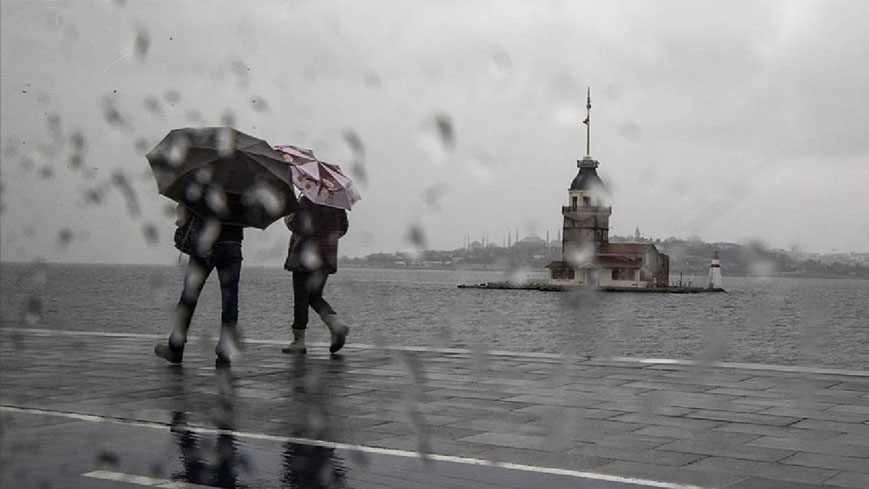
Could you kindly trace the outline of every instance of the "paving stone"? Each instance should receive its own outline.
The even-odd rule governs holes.
[[[632,402],[605,402],[596,404],[592,407],[596,409],[614,411],[620,412],[613,415],[626,412],[646,414],[654,414],[670,416],[681,416],[693,411],[693,408],[678,407],[665,405],[647,400],[634,399]]]
[[[634,449],[622,447],[612,447],[593,444],[570,450],[570,452],[585,456],[617,460],[637,462],[662,466],[680,467],[698,461],[704,457],[699,455],[660,450],[658,449]]]
[[[650,414],[634,413],[629,413],[623,415],[610,418],[611,421],[617,421],[629,423],[636,423],[646,425],[677,426],[681,427],[701,429],[710,429],[720,425],[720,421],[701,419],[695,419],[684,416],[667,416]]]
[[[675,441],[675,439],[671,438],[655,436],[639,435],[634,432],[630,433],[618,434],[598,437],[597,439],[593,440],[593,444],[598,446],[613,447],[622,447],[630,449],[650,449],[657,448],[665,444]]]
[[[803,466],[825,468],[850,472],[869,473],[869,461],[864,458],[860,458],[814,453],[799,453],[778,462],[784,464],[799,465]]]
[[[748,400],[754,400],[769,399],[769,402],[775,402],[775,400],[782,400],[783,395],[779,392],[771,392],[763,390],[752,390],[741,388],[724,387],[720,388],[717,388],[706,391],[707,394],[727,395],[732,396],[739,396],[732,402],[748,402]]]
[[[869,414],[860,414],[826,410],[827,411],[821,411],[809,409],[804,409],[788,407],[772,407],[760,412],[762,414],[767,414],[779,416],[786,416],[810,419],[814,419],[834,421],[849,423],[863,423],[869,420]]]
[[[830,438],[828,441],[832,443],[838,443],[848,445],[854,445],[869,446],[869,437],[864,434],[843,434]]]
[[[827,431],[808,429],[801,429],[790,426],[785,427],[740,423],[725,423],[710,431],[720,432],[741,433],[756,435],[755,438],[761,436],[769,436],[785,438],[812,440],[820,440],[831,439],[841,435],[836,431]]]
[[[717,441],[693,440],[678,440],[671,443],[658,447],[659,450],[664,450],[713,456],[718,456],[741,459],[774,462],[785,458],[793,454],[793,451],[779,449],[756,447],[748,445],[724,443]]]
[[[502,401],[519,403],[536,406],[552,406],[575,407],[586,407],[601,403],[599,399],[572,394],[570,395],[554,396],[526,395],[516,395],[502,399]]]
[[[832,486],[824,484],[807,483],[785,480],[777,480],[768,478],[751,476],[742,479],[732,484],[727,486],[727,489],[832,489]]]
[[[763,435],[758,434],[744,433],[732,433],[715,430],[704,430],[694,429],[672,426],[649,426],[630,433],[633,435],[639,435],[661,437],[668,437],[674,439],[683,439],[703,441],[725,444],[742,444],[755,439]]]
[[[756,476],[779,480],[819,484],[836,475],[837,471],[825,469],[806,467],[723,457],[709,457],[690,464],[685,467],[694,470],[702,470],[726,472]]]
[[[799,418],[780,416],[749,413],[707,410],[699,410],[685,415],[686,418],[696,418],[696,419],[745,423],[749,423],[773,426],[788,426],[801,420]]]
[[[410,422],[410,414],[406,410],[402,411],[378,410],[359,415],[363,417],[388,421]],[[454,416],[447,416],[431,414],[423,414],[418,414],[420,422],[425,425],[434,425],[432,426],[446,425],[464,420],[464,417]]]
[[[598,419],[605,419],[622,414],[621,412],[617,411],[597,409],[547,405],[534,405],[514,410],[513,412],[529,414],[536,414],[541,416],[556,417],[572,420],[577,418]]]
[[[869,485],[869,475],[862,473],[841,473],[825,481],[825,485],[858,489],[866,489]]]
[[[865,405],[835,405],[829,409],[831,411],[847,413],[853,413],[858,414],[869,415],[869,402]]]
[[[666,405],[693,408],[705,408],[726,410],[725,406],[730,406],[732,401],[739,398],[735,396],[692,392],[683,392],[668,390],[661,390],[651,393],[645,394],[640,398],[649,398],[655,403]],[[743,405],[736,405],[731,408],[740,412],[744,411],[748,408]]]
[[[559,451],[539,450],[533,450],[505,447],[488,447],[485,451],[475,453],[473,457],[494,462],[507,463],[514,463],[553,468],[584,471],[591,471],[601,466],[613,462],[609,459],[584,456],[573,453],[564,453]]]
[[[457,439],[458,441],[504,447],[518,448],[536,450],[547,450],[553,445],[547,437],[541,436],[521,435],[489,432],[488,432]]]
[[[475,430],[481,432],[496,432],[508,434],[514,434],[536,436],[544,436],[551,431],[542,421],[532,422],[512,421],[508,419],[498,418],[477,418],[475,419],[467,419],[456,422],[449,425],[451,427],[455,427]]]
[[[711,389],[711,387],[707,385],[667,382],[637,381],[622,385],[624,387],[637,389],[661,391],[676,392],[702,393]]]
[[[824,441],[816,440],[802,440],[773,437],[762,437],[747,443],[752,446],[782,449],[813,453],[821,453],[864,458],[869,457],[869,446],[865,445],[851,445],[839,443],[829,440]]]
[[[810,419],[806,419],[792,425],[790,427],[805,429],[829,431],[835,431],[841,433],[860,435],[869,437],[869,425],[864,424],[848,423],[824,420]]]

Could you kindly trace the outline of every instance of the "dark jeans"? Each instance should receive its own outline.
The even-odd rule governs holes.
[[[292,272],[293,285],[294,307],[294,322],[292,326],[293,329],[306,329],[308,321],[308,307],[312,308],[322,319],[329,315],[336,313],[322,295],[328,277],[328,273],[324,271],[305,272],[297,271]]]
[[[207,258],[191,256],[189,260],[184,282],[181,298],[176,308],[176,318],[178,328],[186,334],[192,319],[200,294],[205,283],[212,270],[216,268],[220,284],[222,303],[222,310],[221,319],[222,327],[234,333],[238,318],[238,301],[240,274],[242,261],[241,242],[226,241],[214,243],[211,255]]]

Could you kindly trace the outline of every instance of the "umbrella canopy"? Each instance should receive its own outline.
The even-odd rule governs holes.
[[[185,128],[173,130],[146,155],[151,167],[161,194],[183,205],[203,217],[214,217],[224,223],[255,227],[263,229],[279,218],[294,212],[297,202],[287,161],[265,141],[228,127],[208,127],[204,128]]]
[[[361,196],[353,184],[351,179],[345,175],[339,166],[319,160],[311,150],[290,145],[274,146],[284,157],[286,161],[290,163],[292,182],[308,199],[317,204],[349,210],[357,201],[361,200]]]

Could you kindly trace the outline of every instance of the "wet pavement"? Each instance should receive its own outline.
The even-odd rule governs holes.
[[[182,365],[171,365],[153,355],[154,336],[13,329],[0,330],[1,487],[180,487],[497,488],[560,487],[624,489],[653,488],[869,488],[869,373],[738,364],[702,365],[662,360],[598,359],[542,354],[387,348],[348,344],[339,355],[329,356],[326,344],[310,344],[307,357],[284,356],[276,342],[249,340],[231,369],[214,369],[213,340],[191,339]]]

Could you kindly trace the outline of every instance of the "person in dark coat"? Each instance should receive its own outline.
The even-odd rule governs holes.
[[[281,350],[286,353],[306,353],[305,336],[308,320],[308,308],[313,309],[321,318],[331,333],[330,353],[336,353],[344,344],[349,328],[340,322],[336,313],[329,303],[323,297],[323,291],[329,275],[337,272],[338,250],[338,241],[349,230],[346,210],[317,204],[302,195],[297,211],[284,220],[291,233],[288,256],[283,267],[292,273],[294,305],[294,320],[292,326],[293,340]]]
[[[230,366],[232,356],[237,347],[238,300],[242,255],[243,226],[221,223],[214,219],[204,219],[192,213],[183,206],[178,206],[179,217],[176,223],[179,227],[189,225],[194,220],[199,220],[199,224],[193,227],[196,236],[192,237],[197,244],[194,251],[187,250],[190,254],[181,296],[175,310],[175,319],[172,331],[166,343],[157,344],[154,350],[156,355],[172,363],[181,363],[188,330],[201,292],[209,275],[216,269],[220,284],[222,309],[220,336],[215,350],[217,367]]]

